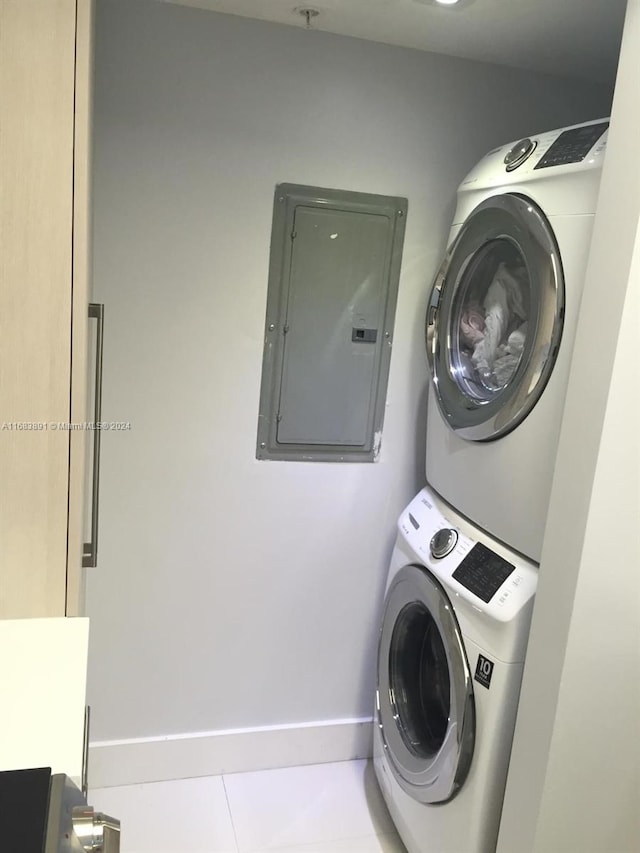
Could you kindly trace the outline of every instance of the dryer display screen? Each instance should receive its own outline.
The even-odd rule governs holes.
[[[514,566],[482,544],[477,542],[451,576],[487,604],[511,573],[515,570]]]
[[[563,132],[550,147],[534,168],[537,169],[566,164],[581,162],[609,126],[606,122],[599,124],[576,128]]]

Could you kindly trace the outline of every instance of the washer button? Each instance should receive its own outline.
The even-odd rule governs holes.
[[[430,544],[430,551],[432,556],[436,559],[440,559],[448,555],[454,548],[458,539],[458,534],[454,529],[448,528],[441,528],[432,538]]]

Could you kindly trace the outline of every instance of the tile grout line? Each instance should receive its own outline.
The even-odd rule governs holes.
[[[225,774],[221,774],[221,778],[229,815],[231,822],[234,839],[236,853],[240,853],[240,848],[237,835],[234,818],[230,803],[228,792],[226,786]]]
[[[237,849],[237,853],[249,853],[253,850],[260,853],[273,849],[274,853],[283,853],[288,850],[299,850],[301,844],[304,848],[308,846],[312,847],[330,839],[307,838],[303,841],[286,841],[280,846],[272,848],[267,842],[267,848],[261,845],[257,847],[251,846],[244,848],[240,845],[232,807],[230,803],[230,797],[226,784],[226,774],[221,774],[226,799]],[[367,839],[376,839],[381,845],[388,839],[397,837],[392,821],[389,817],[389,827],[383,824],[376,827],[375,822],[366,830],[362,828],[346,835],[341,834],[337,837],[329,840],[337,843],[353,841],[363,841]],[[289,771],[301,769],[297,767],[289,767],[250,771],[244,774],[232,774],[236,776],[269,774],[276,771]],[[353,765],[353,761],[346,760],[338,764],[345,765]],[[357,763],[366,763],[366,760],[361,760]],[[388,814],[384,805],[383,810]],[[407,852],[402,847],[403,853]],[[381,794],[379,798],[382,804]],[[367,786],[365,781],[365,790]]]

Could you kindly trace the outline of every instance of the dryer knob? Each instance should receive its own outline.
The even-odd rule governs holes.
[[[538,143],[527,138],[520,141],[508,151],[504,159],[504,163],[508,172],[512,171],[519,167],[532,154]]]
[[[448,528],[441,528],[432,538],[430,544],[430,551],[432,556],[436,559],[440,559],[448,555],[454,548],[458,539],[458,534],[454,529]]]

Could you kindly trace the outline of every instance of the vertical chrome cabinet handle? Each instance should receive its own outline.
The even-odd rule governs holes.
[[[82,761],[81,790],[83,795],[86,799],[88,795],[89,786],[88,782],[89,770],[88,766],[89,760],[90,719],[91,709],[89,705],[85,706]]]
[[[104,304],[90,303],[89,308],[89,319],[97,319],[95,374],[94,418],[93,439],[93,464],[91,510],[91,537],[90,542],[84,543],[82,567],[97,567],[98,519],[100,461],[101,423],[103,348]]]

